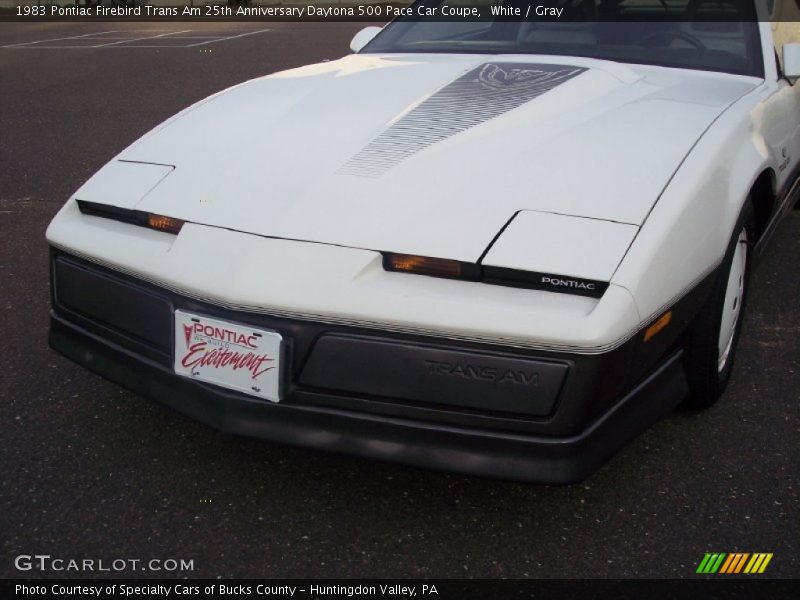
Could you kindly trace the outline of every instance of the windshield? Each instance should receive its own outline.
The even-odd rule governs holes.
[[[753,0],[541,0],[533,4],[516,0],[470,0],[467,4],[488,7],[523,7],[523,15],[529,5],[561,9],[560,17],[536,19],[533,8],[527,20],[510,20],[507,16],[484,20],[420,20],[419,16],[404,17],[391,22],[362,52],[368,53],[452,53],[565,55],[603,59],[622,62],[725,72],[763,77],[763,64]],[[423,8],[436,8],[439,15],[449,0],[421,0],[412,5],[413,15],[421,14]]]

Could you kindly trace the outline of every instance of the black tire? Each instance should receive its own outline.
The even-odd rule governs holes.
[[[724,258],[719,270],[711,293],[705,304],[690,327],[686,351],[686,371],[689,388],[689,394],[682,404],[686,407],[696,409],[708,408],[716,403],[724,391],[730,379],[747,302],[753,250],[755,243],[754,213],[751,198],[747,199],[733,232]],[[731,346],[724,364],[721,369],[719,364],[720,360],[719,342],[726,291],[736,249],[739,243],[747,243],[742,293],[738,315],[733,331]],[[740,242],[740,233],[746,230],[746,242]]]

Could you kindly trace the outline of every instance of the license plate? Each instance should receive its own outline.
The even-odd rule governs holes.
[[[175,315],[175,348],[174,371],[179,375],[214,384],[274,402],[280,402],[280,384],[282,336],[276,332],[257,329],[248,326],[176,310]]]

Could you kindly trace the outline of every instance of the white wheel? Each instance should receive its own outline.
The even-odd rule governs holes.
[[[724,301],[722,307],[722,313],[718,343],[718,372],[722,372],[726,368],[734,340],[734,336],[741,312],[747,268],[747,231],[744,227],[739,235],[728,278]]]
[[[712,406],[722,394],[731,376],[739,334],[742,326],[748,289],[750,258],[750,244],[755,240],[752,202],[749,198],[743,208],[736,227],[733,231],[711,293],[689,329],[686,350],[686,360],[685,364],[689,394],[683,405],[694,408],[706,408]]]

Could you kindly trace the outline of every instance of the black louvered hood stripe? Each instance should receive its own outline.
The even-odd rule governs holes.
[[[556,65],[515,63],[486,63],[468,72],[430,96],[386,129],[347,162],[338,172],[344,174],[378,177],[410,156],[438,142],[483,123],[530,101],[584,72],[584,68]]]

